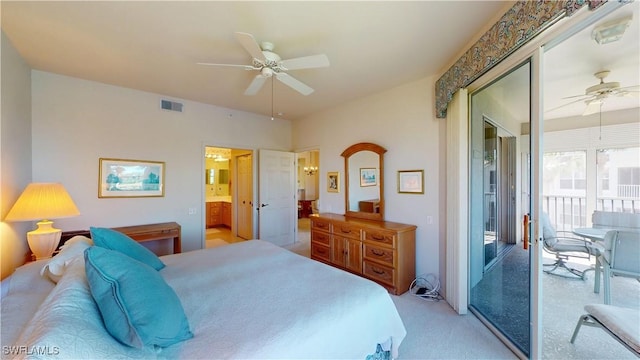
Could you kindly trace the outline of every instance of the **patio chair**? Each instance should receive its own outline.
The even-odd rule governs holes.
[[[590,241],[583,238],[579,238],[569,232],[562,231],[558,232],[554,229],[550,222],[548,215],[545,213],[541,213],[541,221],[543,232],[543,249],[549,253],[555,255],[556,261],[550,264],[543,264],[544,267],[551,267],[551,269],[545,269],[544,272],[553,275],[569,278],[579,278],[584,280],[586,271],[593,270],[592,268],[582,271],[568,266],[567,263],[570,257],[589,259],[592,255],[596,257],[596,264],[595,269],[597,278],[599,278],[600,267],[598,257],[601,252],[600,248]],[[559,272],[555,272],[558,268],[562,268],[568,271],[567,275]]]
[[[602,328],[605,331],[637,356],[640,357],[640,310],[600,304],[589,304],[584,307],[587,312],[587,314],[581,316],[578,321],[570,342],[573,344],[582,325]]]
[[[604,304],[611,304],[611,276],[618,276],[636,278],[640,282],[640,232],[623,230],[611,230],[606,233],[603,243],[604,247],[599,262],[603,268],[604,300]],[[594,292],[598,294],[600,285],[599,276],[594,283]]]

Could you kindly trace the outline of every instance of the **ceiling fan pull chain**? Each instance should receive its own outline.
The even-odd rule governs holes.
[[[602,136],[602,107],[603,103],[601,102],[600,101],[599,108],[600,106],[599,117],[599,128],[600,126],[599,133],[599,140],[601,140]]]
[[[273,75],[271,78],[271,119],[273,122],[274,118],[274,84]]]

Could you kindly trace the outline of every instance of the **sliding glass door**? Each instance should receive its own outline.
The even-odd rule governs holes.
[[[531,109],[531,64],[527,61],[488,85],[472,93],[470,97],[470,191],[470,309],[501,337],[514,346],[514,351],[528,357],[530,353],[530,306],[531,302],[530,285],[531,255],[522,242],[524,235],[522,225],[523,216],[530,213],[528,196],[520,197],[516,194],[529,194],[530,174],[528,156],[530,152],[528,139]]]

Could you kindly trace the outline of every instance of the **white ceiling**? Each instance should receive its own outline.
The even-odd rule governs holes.
[[[26,62],[35,69],[161,94],[177,99],[186,99],[271,116],[271,87],[268,82],[256,96],[242,95],[256,73],[236,68],[200,66],[197,62],[250,64],[251,58],[234,37],[234,31],[252,33],[258,42],[269,41],[275,44],[275,52],[285,59],[323,53],[327,55],[331,64],[328,68],[289,71],[294,76],[316,90],[310,96],[304,96],[276,81],[274,91],[274,113],[284,113],[279,117],[292,120],[415,80],[440,73],[487,24],[505,11],[512,2],[492,1],[474,1],[276,2],[161,1],[157,2],[17,2],[1,1],[2,29]],[[620,81],[623,86],[638,84],[639,51],[637,2],[622,8],[634,9],[634,21],[622,42],[595,47],[589,29],[548,52],[546,57],[545,108],[555,107],[561,97],[583,93],[586,87],[598,83],[592,74],[604,68],[611,70],[609,81]],[[567,116],[568,111],[557,116]]]
[[[275,81],[274,111],[284,113],[281,118],[294,119],[440,72],[487,23],[506,11],[509,4],[501,1],[462,1],[288,2],[146,1],[100,2],[10,2],[2,0],[2,28],[14,46],[32,68],[115,85],[252,112],[271,115],[271,87],[268,82],[256,96],[242,95],[256,73],[236,68],[200,66],[197,62],[250,64],[252,58],[235,39],[234,32],[252,33],[258,42],[269,41],[275,44],[274,51],[284,59],[322,53],[328,55],[331,65],[327,68],[290,71],[291,75],[315,89],[314,93],[306,97]]]
[[[576,34],[545,53],[544,82],[544,109],[553,109],[577,99],[562,99],[566,97],[585,94],[585,88],[598,84],[599,80],[592,74],[605,69],[611,71],[605,82],[619,82],[621,87],[636,86],[633,90],[638,91],[640,82],[640,2],[636,1],[620,8],[599,21]],[[591,37],[593,29],[600,25],[628,17],[632,15],[632,20],[621,40],[607,44],[600,45]],[[633,97],[608,97],[602,105],[602,112],[640,107],[640,96]],[[546,119],[581,115],[587,105],[582,102],[578,102],[554,111],[547,111],[545,115]]]

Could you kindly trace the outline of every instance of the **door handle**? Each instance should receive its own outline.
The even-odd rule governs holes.
[[[270,204],[264,204],[264,203],[259,206],[261,207],[265,207],[269,205]]]
[[[523,242],[523,248],[524,250],[528,250],[529,242],[529,230],[530,222],[529,215],[525,214],[523,218],[523,233],[524,237]]]

